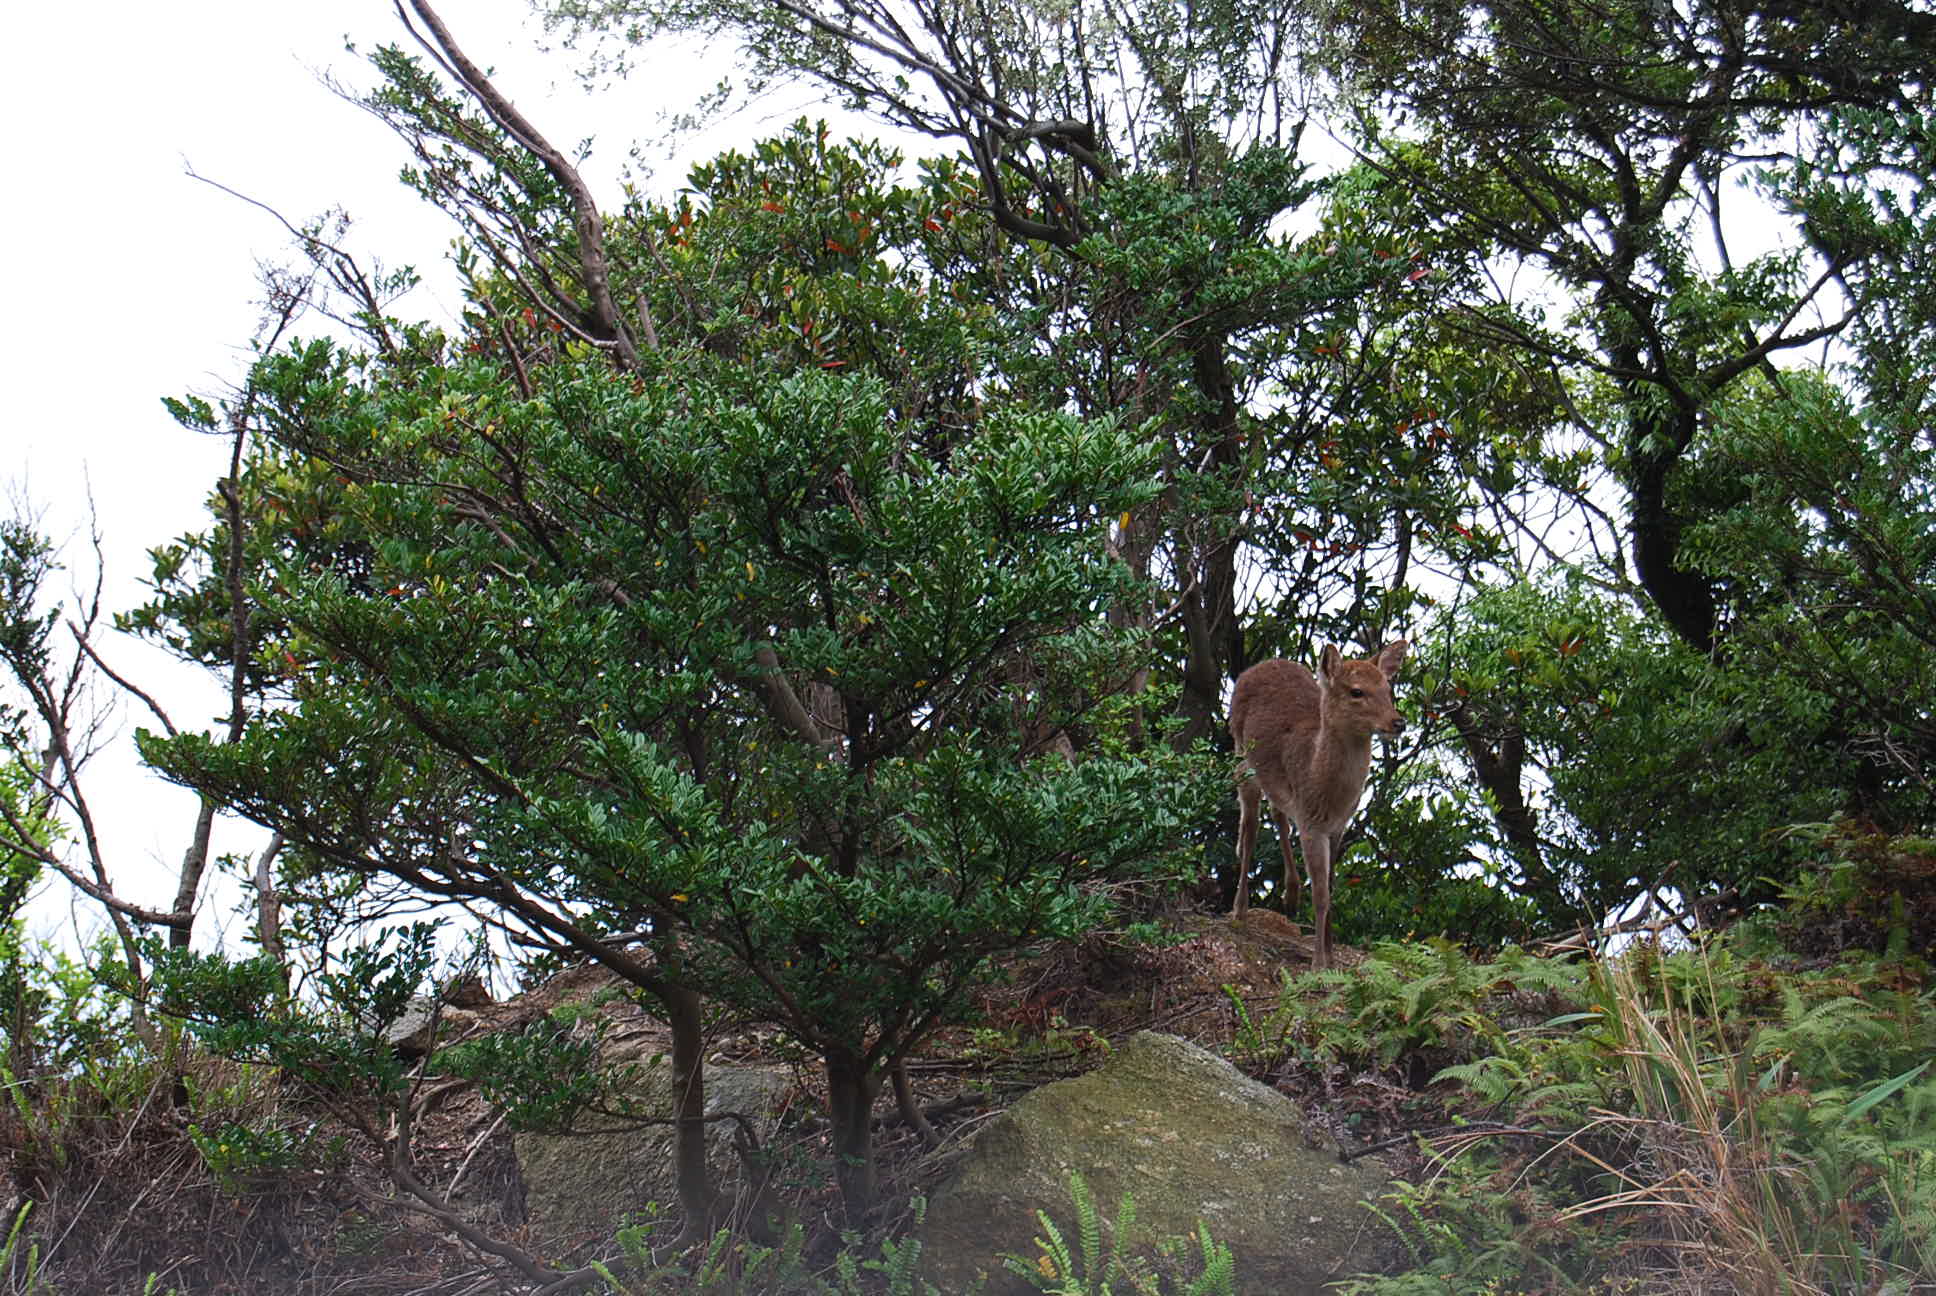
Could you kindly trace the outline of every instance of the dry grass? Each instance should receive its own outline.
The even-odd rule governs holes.
[[[1755,1070],[1749,1041],[1729,1039],[1721,1026],[1697,1013],[1688,998],[1654,977],[1655,960],[1646,951],[1607,966],[1621,1063],[1635,1104],[1632,1113],[1606,1112],[1557,1146],[1555,1153],[1583,1157],[1619,1188],[1559,1212],[1561,1224],[1612,1211],[1653,1228],[1642,1244],[1660,1267],[1653,1275],[1663,1291],[1730,1292],[1748,1296],[1834,1296],[1853,1291],[1936,1291],[1936,1279],[1876,1257],[1864,1236],[1869,1220],[1852,1199],[1835,1194],[1836,1183],[1762,1122],[1770,1090]],[[1620,1164],[1592,1151],[1610,1134],[1629,1155]]]

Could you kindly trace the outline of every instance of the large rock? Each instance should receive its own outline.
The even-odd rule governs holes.
[[[1381,1191],[1388,1177],[1373,1165],[1340,1163],[1334,1152],[1314,1147],[1295,1104],[1201,1048],[1174,1036],[1144,1032],[1129,1039],[1098,1071],[1035,1089],[979,1135],[958,1174],[933,1196],[922,1234],[927,1277],[945,1292],[962,1292],[985,1273],[988,1296],[1028,1293],[1035,1288],[1000,1267],[1002,1253],[1033,1257],[1037,1210],[1046,1210],[1068,1240],[1077,1236],[1068,1180],[1074,1170],[1087,1180],[1107,1227],[1124,1192],[1134,1197],[1137,1232],[1146,1240],[1190,1234],[1200,1218],[1235,1257],[1239,1292],[1275,1296],[1319,1292],[1327,1281],[1382,1266],[1389,1257],[1389,1231],[1358,1204]]]
[[[651,1125],[621,1131],[566,1135],[516,1134],[513,1145],[524,1186],[527,1216],[532,1235],[553,1247],[571,1248],[608,1241],[619,1227],[641,1218],[652,1202],[677,1219],[672,1125]],[[749,1118],[763,1144],[773,1132],[784,1095],[794,1081],[785,1068],[714,1066],[706,1068],[706,1114],[737,1112]],[[747,1193],[740,1158],[732,1147],[736,1122],[721,1119],[707,1124],[709,1169],[716,1187],[743,1200]],[[662,1062],[645,1070],[641,1087],[633,1092],[645,1117],[671,1118],[675,1107],[670,1068]]]

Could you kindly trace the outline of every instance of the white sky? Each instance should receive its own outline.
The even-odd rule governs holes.
[[[374,75],[344,40],[363,50],[407,38],[388,0],[201,0],[180,6],[113,0],[101,5],[14,5],[0,49],[0,107],[13,125],[0,227],[11,288],[0,311],[0,501],[22,484],[77,573],[91,573],[85,526],[90,489],[102,532],[111,609],[140,602],[148,548],[206,523],[203,501],[225,466],[226,443],[179,429],[159,401],[189,391],[215,398],[240,377],[259,314],[255,262],[284,258],[288,238],[269,216],[185,175],[187,166],[301,221],[340,204],[356,219],[349,242],[363,260],[416,264],[429,282],[396,308],[402,315],[449,319],[457,304],[444,259],[453,230],[395,180],[405,152],[379,123],[320,84],[320,71],[362,88]],[[672,62],[678,71],[588,93],[575,80],[572,54],[539,51],[542,33],[525,0],[444,0],[439,11],[466,50],[561,147],[599,136],[592,174],[611,177],[634,138],[655,131],[658,101],[685,81],[709,86],[728,70],[690,55]],[[193,816],[193,799],[138,768],[130,734],[147,716],[123,706],[119,741],[97,762],[89,787],[120,891],[135,902],[167,908]],[[161,699],[180,728],[211,727],[225,700],[211,682],[130,640],[102,644],[109,659]],[[743,114],[715,137],[724,148],[816,108],[802,96]],[[71,899],[61,884],[46,887],[31,913],[39,935],[66,924]],[[212,939],[233,926],[227,899],[205,903],[197,934]],[[234,825],[217,838],[217,850],[251,850],[260,833]],[[651,187],[669,192],[683,176],[684,164],[662,168]]]

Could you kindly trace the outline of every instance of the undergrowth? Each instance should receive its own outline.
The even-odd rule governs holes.
[[[844,1247],[829,1266],[814,1267],[806,1258],[806,1236],[797,1218],[789,1221],[776,1245],[761,1244],[722,1228],[694,1254],[686,1251],[664,1259],[653,1251],[653,1231],[648,1225],[621,1229],[616,1237],[624,1258],[612,1264],[596,1263],[592,1266],[612,1296],[872,1296],[943,1296],[915,1273],[922,1250],[916,1239],[880,1240],[876,1257],[856,1259],[863,1246],[855,1235],[844,1236]],[[918,1226],[926,1206],[920,1198],[913,1201],[913,1222]]]
[[[1592,1292],[1906,1295],[1936,1293],[1936,986],[1912,938],[1925,907],[1873,893],[1921,859],[1920,847],[1859,840],[1849,868],[1809,881],[1793,905],[1684,952],[1639,945],[1606,960],[1544,958],[1517,949],[1479,960],[1444,942],[1382,945],[1358,966],[1290,977],[1269,1010],[1239,1009],[1234,1054],[1288,1076],[1373,1076],[1384,1092],[1406,1092],[1417,1161],[1372,1208],[1404,1250],[1404,1272],[1359,1276],[1341,1289],[1353,1296]],[[215,1060],[161,1023],[147,1044],[100,1025],[123,1009],[58,967],[33,984],[43,1011],[17,1074],[1,1071],[0,1142],[17,1200],[0,1253],[0,1296],[71,1296],[99,1291],[429,1292],[476,1259],[394,1203],[379,1173],[305,1103],[289,1071]],[[604,1269],[607,1290],[637,1296],[690,1292],[732,1296],[935,1296],[918,1275],[914,1240],[807,1237],[796,1222],[769,1245],[722,1233],[694,1251],[656,1250],[651,1230],[621,1232]],[[1205,1234],[1130,1248],[1135,1204],[1125,1198],[1109,1216],[1076,1179],[1073,1215],[1041,1216],[1033,1254],[1009,1257],[1008,1271],[1057,1296],[1246,1292],[1229,1252]],[[1795,912],[1846,915],[1847,943],[1794,945]],[[467,1143],[448,1183],[480,1180]],[[1024,1240],[990,1238],[991,1253]]]
[[[1424,1170],[1374,1206],[1409,1251],[1406,1273],[1358,1279],[1347,1288],[1360,1296],[1480,1290],[1807,1293],[1936,1291],[1936,994],[1921,960],[1857,952],[1823,967],[1774,962],[1762,936],[1747,928],[1737,938],[1674,954],[1644,944],[1608,961],[1559,962],[1511,951],[1492,961],[1471,960],[1444,944],[1381,947],[1358,968],[1290,978],[1274,1018],[1316,1056],[1406,1074],[1408,1060],[1435,1059],[1427,1090],[1441,1104],[1444,1123],[1419,1135]]]

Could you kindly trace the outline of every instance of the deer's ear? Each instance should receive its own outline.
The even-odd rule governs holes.
[[[1320,658],[1318,675],[1325,680],[1334,677],[1342,661],[1342,655],[1340,651],[1335,645],[1327,644],[1322,651]]]
[[[1383,674],[1389,679],[1394,678],[1401,666],[1409,650],[1409,642],[1401,639],[1385,645],[1380,651],[1376,659],[1377,664]]]

